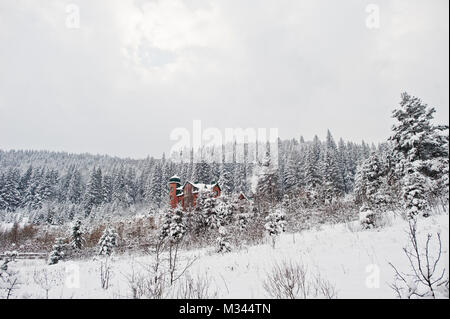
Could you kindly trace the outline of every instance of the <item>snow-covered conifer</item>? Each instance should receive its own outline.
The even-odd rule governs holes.
[[[167,212],[162,223],[160,235],[160,239],[168,239],[172,243],[178,243],[182,239],[185,234],[186,230],[186,226],[183,219],[183,213],[181,209],[176,209]]]
[[[421,209],[425,207],[424,202],[425,199],[423,193],[436,194],[439,196],[448,196],[448,188],[443,187],[448,181],[448,140],[448,126],[438,125],[434,125],[432,121],[435,108],[430,108],[418,98],[403,92],[401,98],[400,107],[393,112],[393,116],[398,122],[392,127],[393,133],[390,139],[393,143],[395,153],[400,160],[398,166],[404,178],[404,189],[403,197],[409,213],[417,214],[414,209]],[[424,186],[428,188],[420,190]],[[422,193],[419,200],[419,193]]]
[[[64,240],[61,238],[57,238],[55,241],[54,245],[53,245],[51,253],[50,253],[48,261],[49,265],[57,264],[60,260],[64,259],[65,255],[65,251],[64,253],[65,247]]]
[[[113,252],[114,249],[117,245],[118,235],[114,228],[108,227],[104,230],[104,231],[100,239],[98,244],[100,248],[99,251],[99,255],[103,255],[110,256]]]
[[[218,235],[219,234],[216,240],[218,247],[218,252],[221,253],[226,253],[231,251],[230,237],[226,228],[222,226],[221,226],[218,231]]]
[[[427,198],[427,179],[423,175],[418,172],[411,169],[405,177],[403,189],[404,203],[407,215],[411,218],[421,213],[423,216],[427,217],[429,214],[429,204]]]
[[[271,213],[266,217],[266,222],[264,226],[269,235],[272,239],[273,246],[275,246],[275,241],[278,236],[285,231],[286,223],[285,219],[285,215],[279,208]]]
[[[72,247],[75,249],[80,249],[82,248],[84,239],[83,238],[83,234],[81,230],[81,220],[76,220],[72,227]]]

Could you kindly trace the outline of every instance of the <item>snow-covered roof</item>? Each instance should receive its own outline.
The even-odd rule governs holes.
[[[181,193],[176,195],[179,196],[183,195],[184,189],[187,183],[188,184],[189,183],[190,184],[195,188],[192,193],[197,193],[200,191],[212,191],[216,185],[220,190],[220,187],[218,183],[209,184],[201,183],[195,183],[188,181],[187,181],[180,187],[176,189],[181,191]]]
[[[200,190],[212,190],[215,185],[216,187],[217,183],[213,184],[196,183],[192,183],[194,187]]]

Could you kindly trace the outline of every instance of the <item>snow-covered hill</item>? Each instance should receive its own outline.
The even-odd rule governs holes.
[[[208,296],[220,298],[271,298],[262,285],[273,265],[285,261],[304,264],[310,274],[319,275],[335,286],[338,298],[396,298],[395,292],[389,286],[393,281],[394,272],[389,261],[402,271],[409,272],[409,262],[401,248],[408,246],[408,223],[400,217],[392,214],[387,225],[383,229],[361,230],[356,223],[349,224],[327,225],[320,228],[293,234],[285,234],[280,237],[274,250],[269,241],[262,245],[248,247],[225,254],[218,254],[211,248],[186,252],[182,252],[183,259],[195,256],[198,258],[188,271],[193,278],[208,278]],[[15,298],[46,298],[45,286],[49,286],[49,298],[132,298],[131,277],[143,272],[146,265],[151,265],[152,257],[144,255],[122,255],[115,257],[111,264],[111,283],[107,290],[101,288],[100,260],[68,261],[51,266],[46,265],[43,261],[16,261],[12,268],[19,271],[20,287],[14,292]],[[444,214],[418,219],[418,239],[421,244],[425,244],[427,234],[441,233],[443,255],[440,267],[445,266],[447,278],[449,266],[449,220],[448,212]],[[438,250],[433,236],[430,247],[433,254]],[[45,280],[46,269],[48,276]]]

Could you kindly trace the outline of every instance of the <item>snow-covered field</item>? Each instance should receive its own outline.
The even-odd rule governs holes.
[[[211,281],[210,292],[217,292],[216,298],[270,298],[262,286],[267,274],[275,263],[286,261],[295,261],[307,266],[308,270],[326,279],[336,287],[338,298],[395,298],[395,293],[389,286],[393,281],[394,272],[388,263],[392,262],[399,270],[410,272],[408,260],[402,250],[408,243],[407,222],[399,217],[392,215],[388,225],[381,229],[369,230],[359,230],[357,224],[347,224],[327,225],[317,229],[294,234],[284,234],[278,239],[275,250],[268,240],[266,244],[246,248],[226,254],[216,254],[213,247],[195,251],[183,252],[183,257],[196,255],[198,259],[189,270],[194,277],[198,274],[207,274]],[[14,270],[19,270],[21,286],[13,293],[16,298],[46,298],[45,284],[37,285],[34,274],[46,268],[52,279],[47,285],[50,298],[128,298],[132,297],[128,279],[132,268],[136,269],[150,262],[152,257],[143,255],[121,255],[113,258],[110,287],[106,290],[101,288],[98,260],[67,261],[48,267],[43,260],[18,260],[12,266]],[[446,268],[448,277],[449,261],[449,213],[418,220],[418,234],[420,242],[425,243],[426,233],[441,233],[443,251],[442,266]]]

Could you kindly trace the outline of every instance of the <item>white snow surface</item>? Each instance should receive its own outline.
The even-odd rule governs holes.
[[[320,228],[293,234],[285,233],[278,239],[275,249],[272,248],[269,238],[265,244],[247,247],[230,253],[221,254],[215,253],[215,247],[183,252],[183,256],[199,256],[189,272],[193,275],[206,273],[211,279],[211,291],[217,291],[217,298],[270,298],[262,286],[267,273],[276,262],[289,261],[301,262],[312,272],[320,275],[335,285],[339,298],[396,298],[395,292],[388,286],[393,282],[394,272],[388,263],[391,262],[400,270],[409,272],[408,261],[402,250],[408,243],[407,222],[401,218],[391,215],[389,224],[380,229],[361,230],[357,222],[347,224],[325,225]],[[53,279],[49,293],[49,298],[131,298],[131,292],[126,276],[131,273],[132,265],[151,263],[149,255],[132,255],[127,254],[113,257],[111,286],[107,290],[101,289],[99,260],[64,261],[50,267],[42,260],[18,260],[11,266],[19,272],[21,285],[15,293],[15,298],[45,298],[45,290],[35,283],[33,276],[35,270],[47,269],[52,275]],[[419,219],[418,224],[418,238],[423,244],[427,233],[441,233],[443,251],[442,262],[448,273],[449,265],[449,218],[448,213]],[[73,270],[79,270],[79,287],[70,287]]]

